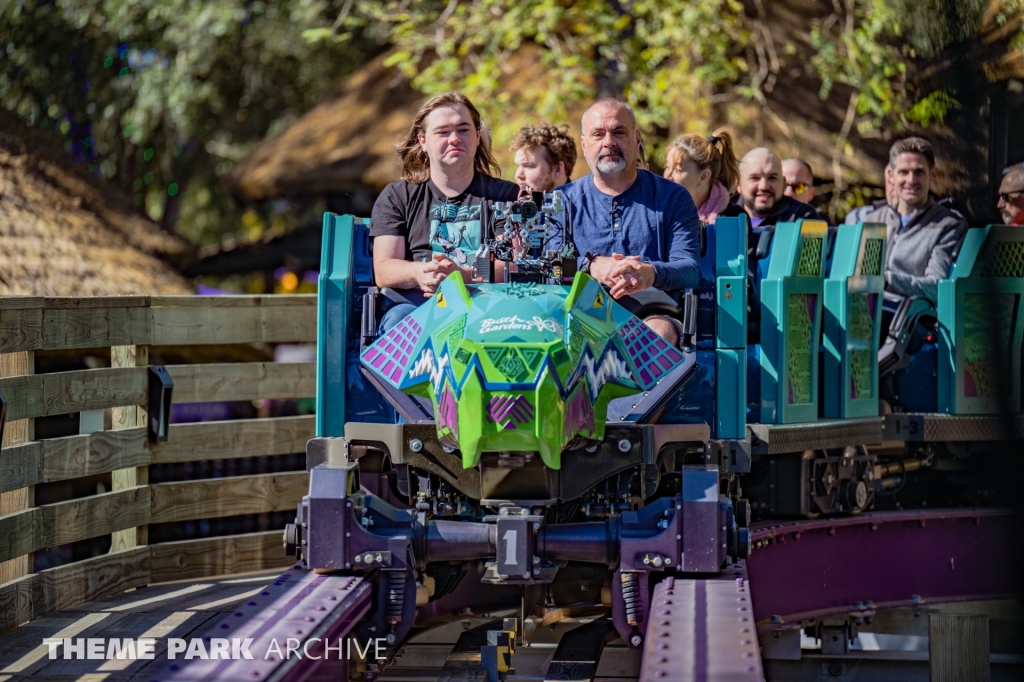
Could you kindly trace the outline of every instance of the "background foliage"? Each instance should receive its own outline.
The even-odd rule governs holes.
[[[62,134],[67,148],[96,172],[134,194],[136,203],[154,220],[161,221],[199,243],[254,236],[269,226],[249,215],[243,223],[243,212],[217,179],[255,143],[274,133],[322,99],[346,74],[359,66],[373,45],[355,40],[314,45],[300,38],[303,30],[321,25],[338,10],[327,0],[43,0],[0,0],[0,104],[36,125]]]
[[[34,124],[62,134],[68,149],[98,173],[131,192],[147,215],[201,244],[258,238],[264,231],[288,228],[283,210],[264,215],[240,209],[218,179],[259,140],[271,136],[321,100],[349,74],[382,50],[395,49],[392,59],[425,94],[459,87],[481,104],[500,149],[524,119],[571,120],[595,94],[620,96],[634,105],[655,160],[666,140],[689,129],[701,130],[716,107],[729,121],[774,116],[768,97],[779,75],[779,55],[797,55],[818,80],[818,95],[846,113],[835,133],[833,215],[860,197],[845,187],[843,161],[852,134],[864,135],[939,122],[958,104],[956,92],[915,83],[916,67],[974,35],[989,0],[825,0],[800,6],[815,12],[800,40],[777,41],[766,21],[768,0],[61,0],[0,0],[0,104]],[[517,77],[515,65],[528,53],[545,69],[512,96],[502,87]],[[1006,0],[1007,11],[1018,9],[1019,0]]]

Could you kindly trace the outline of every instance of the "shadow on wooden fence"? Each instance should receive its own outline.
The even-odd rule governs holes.
[[[261,342],[316,342],[316,296],[139,297],[73,298],[0,297],[0,387],[10,403],[0,458],[0,632],[7,631],[44,613],[151,583],[250,571],[288,565],[279,530],[147,545],[147,525],[292,510],[307,489],[308,473],[290,472],[148,484],[149,465],[300,453],[314,433],[314,416],[269,418],[173,425],[165,443],[149,443],[146,429],[148,393],[147,366],[150,346],[233,344]],[[170,366],[174,403],[302,398],[315,395],[315,363],[244,362]],[[109,410],[110,431],[35,441],[33,419],[90,410]],[[111,367],[33,375],[35,351],[111,347]],[[36,507],[32,486],[110,472],[113,491]],[[38,550],[111,534],[111,553],[32,573],[32,553]]]

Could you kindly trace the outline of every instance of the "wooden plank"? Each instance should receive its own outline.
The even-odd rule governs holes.
[[[108,534],[114,531],[148,523],[150,506],[149,488],[144,486],[40,506],[0,517],[0,560],[5,561],[37,550]]]
[[[989,620],[987,615],[951,614],[934,613],[929,615],[929,646],[930,682],[987,682],[991,679],[990,662]]]
[[[48,505],[41,505],[43,524],[43,547],[51,547],[108,534],[115,531],[149,523],[150,497],[148,486],[140,486]]]
[[[302,416],[171,425],[167,442],[149,444],[145,428],[141,427],[36,441],[4,448],[0,452],[0,492],[11,491],[27,486],[93,475],[133,467],[143,467],[153,463],[172,463],[300,453],[305,451],[306,442],[315,435],[315,416]]]
[[[308,472],[303,471],[164,483],[151,485],[151,508],[150,523],[160,523],[231,516],[293,509],[308,490]]]
[[[44,297],[22,296],[0,296],[0,309],[5,310],[36,308],[41,308],[43,305]]]
[[[150,335],[150,314],[146,307],[111,307],[107,308],[48,308],[43,311],[42,332],[42,348],[49,350],[99,347],[129,344],[148,344]]]
[[[152,345],[183,345],[260,342],[299,342],[316,340],[316,307],[308,305],[293,306],[248,306],[203,308],[181,307],[152,308]]]
[[[164,307],[193,308],[217,308],[246,306],[251,307],[316,307],[317,301],[316,294],[291,295],[241,295],[207,296],[186,295],[150,296],[150,304],[152,308]]]
[[[107,308],[144,307],[150,306],[150,295],[112,295],[110,296],[68,297],[56,296],[43,298],[43,308],[48,309],[74,309]]]
[[[68,608],[88,600],[97,599],[148,584],[150,580],[150,554],[148,546],[105,555],[40,572],[44,612]]]
[[[40,508],[33,508],[15,512],[0,517],[0,561],[7,561],[24,555],[46,546],[43,527],[43,514]]]
[[[16,419],[64,414],[85,410],[100,409],[122,405],[144,403],[147,399],[148,381],[146,368],[113,368],[65,372],[0,379],[0,387],[10,399],[8,419]]]
[[[30,375],[34,373],[34,351],[24,351],[16,353],[0,354],[0,377],[13,377],[23,375]],[[0,492],[0,516],[28,509],[34,506],[34,488],[28,486]],[[8,419],[0,446],[13,446],[34,440],[34,419],[17,419],[8,412]],[[0,584],[32,573],[31,556],[25,555],[0,563]],[[6,476],[6,458],[1,458],[0,476]]]
[[[240,535],[165,543],[150,546],[152,582],[195,579],[204,577],[247,572],[289,566],[295,559],[284,554],[281,530]]]
[[[42,346],[42,309],[0,309],[0,353],[10,353],[18,351],[39,350]]]
[[[313,397],[316,389],[315,363],[267,363],[230,363],[195,365],[172,365],[167,368],[174,382],[173,400],[177,403],[245,400],[263,398],[275,398],[280,399]]]
[[[111,367],[147,367],[149,358],[148,345],[116,345],[111,348]],[[148,417],[148,407],[130,405],[112,408],[111,417],[111,430],[135,429],[146,424]],[[112,471],[112,488],[116,490],[127,489],[148,483],[148,463],[143,463],[138,466],[117,469]],[[121,551],[148,542],[148,526],[139,526],[117,531],[112,534],[112,551]],[[148,317],[147,319],[147,337],[148,335]]]
[[[40,482],[51,482],[109,472],[121,468],[147,465],[152,456],[148,449],[148,442],[145,428],[139,427],[120,431],[101,431],[86,435],[49,439],[33,445],[39,445],[41,452]]]
[[[43,458],[43,443],[35,441],[0,449],[0,494],[19,489],[42,482],[41,470]]]
[[[27,622],[43,612],[42,584],[40,574],[31,574],[0,584],[0,634],[5,633]]]
[[[147,436],[143,427],[117,432],[103,431],[90,434],[36,441],[0,450],[0,492],[41,483],[58,481],[104,473],[130,466],[141,466],[149,463],[152,456],[148,449]]]
[[[168,463],[274,455],[304,452],[307,441],[315,436],[315,416],[303,416],[173,425],[169,427],[167,442],[150,444],[152,463]]]

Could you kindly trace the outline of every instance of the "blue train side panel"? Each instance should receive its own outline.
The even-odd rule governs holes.
[[[665,423],[707,423],[711,428],[711,437],[718,439],[740,439],[745,437],[746,416],[745,411],[746,394],[745,355],[747,316],[746,274],[747,222],[744,216],[737,218],[719,218],[714,225],[706,226],[700,262],[701,281],[694,291],[698,301],[696,347],[697,366],[694,375],[684,386],[677,399],[666,410],[660,419]]]
[[[824,374],[823,415],[828,418],[874,417],[878,414],[879,389],[877,349],[879,345],[884,285],[884,266],[886,259],[886,228],[885,224],[859,223],[855,225],[843,225],[838,228],[830,273],[824,284]]]
[[[318,282],[317,390],[316,403],[316,436],[344,436],[344,423],[351,421],[394,423],[394,412],[379,393],[365,381],[359,369],[359,340],[363,295],[373,283],[368,220],[348,215],[324,214],[321,266]]]
[[[709,232],[714,232],[716,241],[714,254],[716,315],[715,326],[716,385],[716,412],[714,425],[715,437],[722,439],[741,439],[746,437],[746,400],[747,282],[747,238],[748,232],[746,216],[734,218],[719,218]]]
[[[1024,339],[1024,231],[1019,227],[991,225],[969,230],[950,278],[939,282],[938,293],[939,346],[938,379],[938,411],[953,414],[987,414],[1020,412],[1021,406],[1021,346]]]
[[[816,421],[818,417],[818,359],[823,301],[823,287],[827,248],[827,224],[823,221],[802,220],[792,223],[781,223],[776,226],[767,275],[761,283],[760,364],[761,422],[778,424]]]

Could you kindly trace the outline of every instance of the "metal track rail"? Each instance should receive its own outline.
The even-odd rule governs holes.
[[[640,678],[642,682],[764,682],[744,561],[735,563],[713,579],[667,578],[655,587],[651,601],[652,612],[648,627]]]
[[[764,673],[758,647],[758,632],[797,627],[820,619],[873,614],[876,609],[1015,597],[1021,592],[1013,570],[1020,515],[1003,509],[957,509],[870,513],[847,517],[766,523],[751,527],[754,550],[748,561],[732,564],[716,575],[668,576],[653,588],[638,675],[643,682],[764,682]],[[162,673],[148,678],[178,682],[197,680],[250,680],[266,682],[348,678],[351,654],[336,647],[370,611],[373,590],[371,580],[351,576],[320,575],[296,566],[203,634],[204,638],[251,639],[252,660],[170,660]],[[522,667],[510,679],[595,680],[603,650],[617,636],[609,621],[600,617],[565,633],[546,662],[535,653],[519,659],[544,665]],[[433,679],[484,681],[480,650],[499,620],[465,632]],[[289,639],[301,643],[302,655],[284,655],[273,650],[275,641],[283,652]],[[386,679],[407,677],[400,666],[383,671]],[[323,660],[325,639],[335,649],[334,660]]]
[[[1015,567],[1018,554],[1021,515],[1009,509],[948,509],[893,512],[876,512],[848,517],[760,524],[751,527],[752,555],[747,559],[757,630],[763,632],[825,617],[869,615],[876,609],[915,606],[931,603],[1010,598],[1022,594]]]
[[[249,680],[255,682],[291,682],[329,675],[335,679],[347,679],[350,652],[338,648],[371,606],[372,588],[370,582],[356,576],[320,575],[296,565],[203,634],[204,643],[216,638],[242,642],[251,638],[248,649],[253,659],[225,660],[207,660],[197,659],[169,662],[163,672],[148,679],[161,682],[189,682],[227,680]],[[289,639],[302,645],[309,643],[305,651],[288,652]],[[325,644],[330,644],[331,651],[325,652]]]

